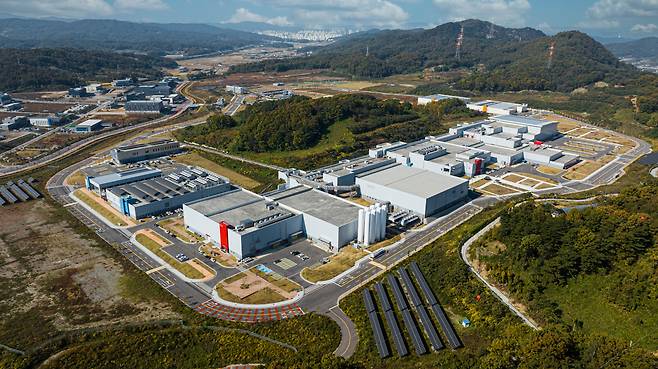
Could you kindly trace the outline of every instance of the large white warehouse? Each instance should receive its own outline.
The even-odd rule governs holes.
[[[401,165],[395,165],[381,170],[376,170],[357,177],[355,182],[360,186],[361,196],[383,202],[389,202],[397,208],[411,211],[424,217],[433,214],[465,199],[468,194],[468,180],[445,174],[441,174],[429,171]]]
[[[205,237],[239,259],[255,255],[264,250],[279,245],[285,244],[296,238],[305,236],[319,246],[335,253],[343,246],[357,239],[359,206],[304,185],[268,194],[266,197],[240,189],[183,205],[185,224],[187,228]]]

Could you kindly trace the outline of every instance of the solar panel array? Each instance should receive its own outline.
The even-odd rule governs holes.
[[[452,348],[455,349],[462,346],[462,344],[453,327],[450,323],[445,313],[436,298],[433,292],[429,286],[416,262],[412,262],[410,266],[411,270],[419,284],[426,298],[438,320]]]
[[[408,331],[412,339],[414,346],[417,355],[421,355],[427,352],[426,348],[419,331],[416,325],[403,293],[398,281],[392,274],[389,274],[387,278],[390,285],[392,286],[397,304],[403,316],[403,320]]]
[[[399,272],[402,277],[406,289],[409,296],[412,296],[412,302],[420,318],[420,321],[429,339],[432,348],[436,351],[441,350],[444,346],[440,339],[439,335],[426,309],[422,304],[422,302],[405,268],[400,268]],[[397,280],[395,280],[396,284]]]
[[[388,346],[384,337],[384,334],[381,322],[377,314],[375,305],[370,290],[364,289],[363,293],[365,305],[367,310],[369,319],[372,327],[376,345],[381,358],[389,357],[390,353]]]
[[[29,184],[20,178],[15,184],[12,180],[8,182],[4,185],[0,185],[0,206],[8,203],[13,204],[19,202],[25,202],[30,200],[39,198],[41,195]]]
[[[382,283],[377,283],[375,286],[380,301],[382,305],[383,311],[390,329],[393,336],[393,340],[395,344],[397,352],[400,357],[408,355],[408,350],[404,341],[403,336],[398,324],[397,319],[395,315],[391,305],[386,291]]]

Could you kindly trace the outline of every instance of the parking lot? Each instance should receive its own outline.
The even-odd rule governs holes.
[[[310,284],[302,279],[299,275],[304,268],[312,266],[321,263],[323,259],[331,255],[331,253],[325,251],[315,246],[308,240],[299,240],[288,246],[276,249],[259,257],[248,263],[248,266],[252,266],[262,264],[279,274],[290,279],[304,287],[310,286]],[[296,255],[290,254],[294,252]]]

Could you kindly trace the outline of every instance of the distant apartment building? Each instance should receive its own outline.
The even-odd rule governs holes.
[[[173,154],[180,152],[180,145],[178,142],[169,140],[163,140],[145,144],[141,144],[121,146],[111,150],[110,154],[113,160],[117,164],[125,164],[143,161]]]
[[[59,117],[55,116],[50,116],[46,117],[31,117],[29,118],[29,122],[32,126],[39,127],[50,127],[55,126],[59,124],[61,120]]]
[[[136,100],[131,101],[127,101],[125,105],[125,109],[126,113],[131,114],[157,114],[161,113],[164,107],[162,101]]]

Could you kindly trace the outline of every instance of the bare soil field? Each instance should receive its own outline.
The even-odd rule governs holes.
[[[39,113],[48,113],[53,114],[62,112],[76,105],[72,103],[26,103],[22,106],[24,106],[24,112]]]
[[[178,316],[170,305],[155,300],[148,294],[149,288],[143,284],[143,276],[116,259],[120,256],[106,246],[78,234],[74,226],[60,214],[65,209],[56,209],[44,199],[5,207],[0,212],[0,288],[0,343],[16,347],[25,348],[38,343],[32,341],[39,337],[44,339],[55,334],[59,331],[119,323],[174,318]]]

